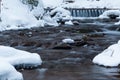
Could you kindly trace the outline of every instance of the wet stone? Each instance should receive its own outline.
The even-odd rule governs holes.
[[[10,46],[12,47],[17,46],[20,44],[17,42],[13,42],[13,44],[12,42]]]
[[[72,49],[72,46],[66,43],[60,43],[56,45],[51,49],[64,49],[69,50],[67,49]]]
[[[24,47],[25,46],[33,46],[37,43],[33,41],[27,41],[22,43]]]

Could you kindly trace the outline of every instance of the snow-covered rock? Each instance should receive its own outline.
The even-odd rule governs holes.
[[[72,43],[76,42],[72,39],[68,38],[64,39],[61,41],[64,43]]]
[[[70,20],[72,19],[70,11],[67,10],[61,7],[58,7],[54,9],[50,12],[51,17],[52,15],[53,17],[52,18],[57,21],[59,21],[63,19]]]
[[[102,52],[101,53],[94,57],[93,62],[94,63],[100,65],[113,67],[118,66],[120,63],[120,41],[119,39],[118,43],[114,44],[110,46]]]
[[[6,61],[13,65],[26,64],[36,65],[34,66],[38,65],[41,65],[42,61],[40,56],[39,55],[35,53],[31,53],[26,51],[16,49],[11,47],[5,46],[0,46],[0,57],[1,57],[5,58],[5,62]]]
[[[68,25],[73,25],[73,22],[71,21],[66,21],[65,24]]]
[[[99,18],[113,18],[116,17],[114,18],[119,17],[120,19],[120,10],[107,10],[109,11],[105,11],[101,16],[100,14]]]
[[[13,67],[16,66],[23,65],[23,69],[24,68],[28,65],[32,67],[36,67],[40,65],[41,65],[42,61],[40,56],[39,55],[35,53],[31,53],[26,51],[16,49],[11,47],[5,46],[0,46],[0,59],[1,63],[0,64],[1,64],[0,69],[0,80],[23,80],[22,74],[16,71],[17,70]]]
[[[59,26],[59,25],[56,20],[54,20],[50,15],[48,11],[47,13],[45,13],[42,19],[44,20],[44,24],[46,25],[55,26]]]
[[[3,59],[0,57],[0,62],[1,60],[0,65],[0,80],[23,80],[23,77],[21,73],[17,71],[16,70],[11,64],[7,62]]]

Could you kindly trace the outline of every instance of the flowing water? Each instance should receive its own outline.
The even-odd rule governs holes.
[[[105,49],[110,45],[116,43],[120,38],[120,26],[113,25],[115,21],[111,21],[101,20],[100,21],[94,20],[93,19],[91,23],[85,19],[84,23],[79,23],[79,25],[72,25],[74,26],[66,25],[62,25],[58,27],[45,27],[21,30],[13,31],[15,30],[1,32],[0,37],[0,44],[3,45],[11,46],[19,49],[26,50],[31,52],[35,52],[41,55],[42,61],[43,59],[43,63],[38,69],[28,70],[20,70],[21,74],[22,72],[25,80],[120,80],[120,71],[119,67],[113,68],[105,67],[96,65],[92,63],[92,59],[95,58],[93,57]],[[64,44],[63,45],[62,40],[66,38],[71,38],[75,40],[75,44]]]

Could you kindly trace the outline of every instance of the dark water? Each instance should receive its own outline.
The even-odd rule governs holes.
[[[120,38],[120,26],[113,25],[114,21],[106,20],[99,20],[101,21],[94,20],[94,22],[90,23],[85,20],[84,23],[80,23],[79,21],[79,25],[70,26],[68,25],[62,25],[59,27],[45,27],[22,30],[14,31],[15,30],[1,32],[0,37],[0,44],[14,47],[20,49],[38,53],[41,57],[43,61],[43,63],[38,69],[30,70],[26,70],[20,71],[23,73],[24,79],[25,80],[119,80],[120,78],[120,71],[119,67],[113,68],[108,68],[101,66],[96,65],[92,63],[92,59],[99,53],[109,46],[110,45],[116,43]],[[71,38],[75,40],[75,44],[63,44],[61,41],[66,38]]]
[[[25,80],[119,80],[119,78],[115,77],[118,75],[119,69],[115,68],[107,68],[101,67],[94,65],[65,65],[60,68],[56,69],[39,69],[26,71],[26,70],[22,72],[25,78]]]

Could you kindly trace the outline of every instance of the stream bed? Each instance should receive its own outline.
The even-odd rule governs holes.
[[[12,30],[0,32],[0,44],[2,45],[14,47],[18,49],[24,50],[40,54],[41,57],[43,61],[42,65],[37,69],[29,70],[20,70],[21,74],[22,72],[25,80],[119,80],[120,78],[120,68],[118,67],[114,68],[110,68],[96,65],[92,63],[92,59],[98,54],[112,44],[117,43],[118,40],[120,40],[120,26],[112,24],[115,22],[96,22],[96,21],[93,23],[81,23],[78,25],[62,25],[58,27],[42,27],[29,29],[19,30]],[[70,38],[76,41],[74,42],[76,43],[70,44],[62,43],[62,39]]]

